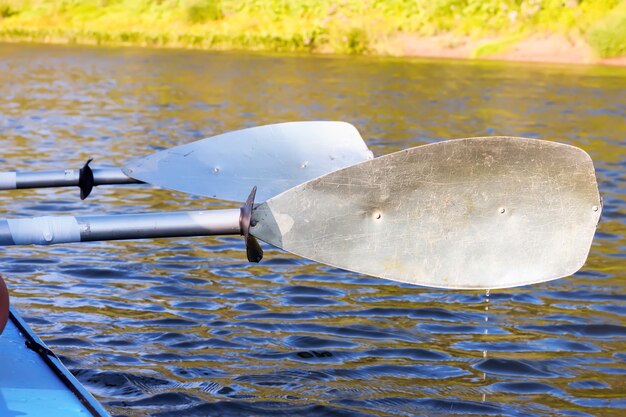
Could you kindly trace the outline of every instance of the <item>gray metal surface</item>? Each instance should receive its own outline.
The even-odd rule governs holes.
[[[462,139],[421,146],[381,157],[310,181],[273,198],[254,209],[251,234],[271,244],[303,257],[345,269],[402,282],[433,287],[464,289],[504,288],[540,282],[569,275],[581,268],[586,259],[601,211],[601,205],[592,160],[582,149],[558,143],[521,138],[496,137]]]
[[[76,217],[80,229],[80,241],[92,241],[154,238],[219,235],[240,235],[240,209],[228,209],[223,210],[194,211],[190,212],[167,212],[140,214],[119,215],[87,216]]]
[[[166,212],[142,214],[91,216],[53,216],[0,220],[0,246],[37,244],[42,245],[90,241],[136,239],[174,237],[221,235],[240,235],[240,210],[236,209],[182,212]]]
[[[352,125],[342,122],[291,122],[257,127],[227,133],[169,149],[131,162],[123,168],[125,174],[138,180],[173,190],[220,199],[243,202],[254,185],[258,186],[256,201],[263,201],[301,183],[325,174],[373,158],[358,132]]]
[[[0,188],[1,189],[15,189],[59,187],[77,186],[79,181],[79,169],[72,169],[70,170],[27,172],[15,172],[15,187]],[[93,169],[94,179],[94,185],[117,184],[128,184],[140,182],[125,175],[120,168],[102,168],[98,169]]]

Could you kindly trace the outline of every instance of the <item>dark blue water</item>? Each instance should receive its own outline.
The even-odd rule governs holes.
[[[266,257],[261,264],[247,264],[241,238],[175,239],[79,244],[50,247],[9,247],[0,250],[0,270],[9,284],[14,305],[75,374],[112,414],[133,416],[280,415],[324,416],[503,415],[620,416],[626,414],[626,69],[363,58],[307,57],[126,49],[0,45],[0,170],[37,170],[80,167],[91,156],[95,166],[120,165],[134,157],[215,134],[256,125],[295,120],[343,120],[355,124],[376,155],[442,139],[501,134],[558,140],[584,148],[594,159],[605,206],[603,216],[587,265],[573,276],[539,285],[490,292],[436,290],[394,283],[326,267],[265,246]],[[0,216],[9,217],[61,214],[115,213],[236,207],[229,204],[142,186],[98,187],[87,201],[80,202],[77,189],[13,191],[0,194]]]

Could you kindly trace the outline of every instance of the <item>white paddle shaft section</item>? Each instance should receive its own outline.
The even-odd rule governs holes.
[[[3,190],[11,190],[16,188],[16,173],[14,172],[0,172],[0,189]]]
[[[13,241],[15,245],[21,245],[34,244],[43,245],[55,243],[80,242],[80,228],[75,217],[46,216],[27,219],[10,219],[6,221]]]
[[[23,172],[4,172],[0,173],[0,190],[39,188],[79,186],[79,170],[75,169],[70,170]],[[98,169],[93,169],[94,181],[94,185],[133,184],[142,182],[126,176],[120,168],[102,168]]]
[[[0,220],[0,245],[46,245],[90,241],[177,237],[221,235],[240,235],[240,209],[235,209],[180,212],[166,212],[150,214],[113,215],[99,216],[49,216],[21,219]]]

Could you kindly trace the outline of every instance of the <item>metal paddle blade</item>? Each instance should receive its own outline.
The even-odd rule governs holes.
[[[585,262],[601,212],[601,204],[592,162],[588,154],[578,148],[553,142],[511,137],[461,139],[426,145],[391,154],[338,171],[310,181],[273,198],[254,209],[251,234],[264,241],[293,253],[319,262],[381,278],[432,287],[463,289],[483,289],[511,287],[541,282],[569,275],[577,271]]]
[[[258,185],[257,200],[263,201],[299,184],[328,173],[372,158],[371,154],[355,127],[345,122],[317,122],[293,122],[255,127],[227,133],[176,147],[133,161],[123,168],[125,174],[137,180],[177,191],[232,201],[244,201],[253,186]]]

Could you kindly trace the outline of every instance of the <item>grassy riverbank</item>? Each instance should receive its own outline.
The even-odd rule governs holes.
[[[532,54],[543,38],[571,45],[571,51],[588,60],[626,56],[626,1],[616,0],[241,0],[0,0],[0,40],[117,45],[138,45],[168,47],[185,47],[223,50],[232,49],[280,51],[306,51],[326,53],[474,57],[504,56],[521,47]],[[548,50],[547,58],[555,54]]]

